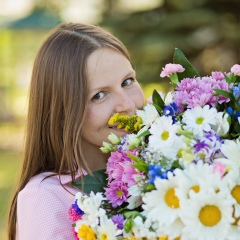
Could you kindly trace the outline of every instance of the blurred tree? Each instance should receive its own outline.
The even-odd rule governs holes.
[[[19,122],[20,118],[25,116],[27,102],[26,99],[26,94],[30,79],[33,60],[37,50],[43,40],[48,33],[50,29],[54,27],[62,21],[60,17],[60,12],[64,5],[64,1],[48,0],[37,0],[35,3],[31,12],[25,17],[8,23],[0,30],[0,123],[15,122]]]
[[[114,8],[114,15],[110,14],[106,16],[100,24],[105,26],[118,36],[126,45],[130,51],[140,80],[144,85],[151,82],[168,81],[167,79],[160,80],[159,75],[163,66],[167,63],[172,62],[172,58],[175,47],[180,48],[202,75],[210,74],[212,70],[228,71],[233,64],[240,62],[240,26],[240,0],[200,0],[196,1],[186,0],[178,1],[180,0],[159,0],[159,6],[151,10],[129,13],[119,12],[117,7]],[[108,2],[114,2],[116,1],[106,0],[111,7],[112,12],[114,7]]]

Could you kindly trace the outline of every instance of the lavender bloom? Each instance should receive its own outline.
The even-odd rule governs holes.
[[[113,222],[117,225],[117,228],[121,230],[121,228],[122,230],[124,226],[123,222],[124,224],[124,219],[123,215],[119,214],[118,214],[116,215],[115,215],[111,218]]]

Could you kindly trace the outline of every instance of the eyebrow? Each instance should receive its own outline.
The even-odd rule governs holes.
[[[136,71],[132,69],[132,70],[129,71],[122,79],[123,80],[128,78],[126,77],[130,77],[129,76],[134,74],[135,78],[136,76]],[[105,89],[109,87],[107,86],[99,86],[95,88],[94,88],[89,92],[91,93],[97,91],[100,89]]]

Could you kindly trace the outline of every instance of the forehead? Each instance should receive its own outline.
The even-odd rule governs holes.
[[[90,89],[96,86],[96,87],[100,84],[108,83],[114,81],[114,79],[119,80],[123,80],[126,75],[130,72],[134,72],[133,71],[130,61],[121,53],[116,50],[115,50],[108,48],[101,48],[96,50],[88,57],[87,64],[87,69],[88,83],[90,87]]]

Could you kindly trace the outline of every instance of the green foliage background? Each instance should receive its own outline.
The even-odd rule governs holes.
[[[174,48],[180,48],[201,75],[209,75],[213,71],[229,71],[232,65],[240,62],[240,0],[200,0],[196,1],[188,0],[159,0],[159,5],[150,10],[130,12],[120,8],[120,0],[104,0],[104,6],[102,14],[102,19],[98,24],[108,29],[125,43],[131,54],[133,65],[137,73],[137,77],[144,90],[146,97],[150,96],[154,88],[165,92],[171,89],[168,80],[159,78],[162,67],[173,61]],[[22,149],[24,142],[24,129],[26,117],[28,89],[34,57],[40,45],[52,27],[61,21],[60,14],[64,5],[54,0],[49,1],[44,0],[36,2],[30,15],[0,28],[0,207],[0,239],[6,239],[6,213],[11,192],[19,170],[22,154]]]

